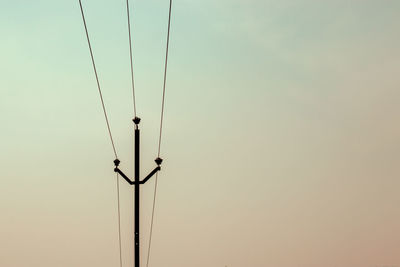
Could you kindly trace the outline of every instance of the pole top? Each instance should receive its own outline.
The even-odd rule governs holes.
[[[133,121],[137,126],[139,124],[141,119],[139,117],[135,117],[133,120]]]
[[[118,167],[120,163],[120,160],[119,159],[115,159],[114,162],[115,166]]]

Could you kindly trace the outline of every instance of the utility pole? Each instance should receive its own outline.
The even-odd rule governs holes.
[[[155,160],[157,167],[152,171],[140,182],[140,174],[139,170],[140,162],[140,131],[138,126],[140,122],[140,118],[136,117],[133,120],[135,125],[134,136],[135,136],[134,147],[135,152],[134,169],[134,181],[130,180],[118,167],[121,162],[117,159],[113,160],[115,165],[114,171],[120,174],[130,185],[134,185],[134,254],[135,258],[134,263],[134,267],[140,267],[140,219],[140,185],[146,182],[156,173],[161,170],[160,166],[162,162],[162,158],[156,158]]]

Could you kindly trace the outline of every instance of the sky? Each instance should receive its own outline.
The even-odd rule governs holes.
[[[331,1],[302,0],[290,1],[248,0],[211,1],[177,0],[173,2],[163,138],[160,155],[164,160],[159,177],[153,236],[149,266],[176,267],[251,267],[400,267],[400,141],[400,86],[400,2],[371,0]],[[113,170],[114,157],[109,140],[93,73],[78,1],[17,1],[1,1],[0,16],[0,120],[1,124],[0,159],[0,266],[23,267],[119,266],[116,176]],[[130,83],[129,52],[125,1],[82,0],[109,119],[122,169],[128,174],[132,174],[133,146],[133,108]],[[168,0],[130,1],[137,108],[142,136],[141,171],[143,175],[153,169],[157,148],[168,13]],[[133,188],[120,180],[123,266],[133,266]],[[154,184],[154,178],[141,188],[142,264],[146,259]]]

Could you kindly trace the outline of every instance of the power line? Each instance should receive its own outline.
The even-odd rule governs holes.
[[[106,110],[103,98],[99,81],[96,67],[92,50],[87,27],[83,9],[82,6],[81,0],[79,0],[80,8],[84,25],[86,35],[90,52],[93,67],[96,79],[99,94],[103,110],[104,116],[106,121],[107,127],[111,142],[115,158],[118,158],[110,127],[110,126]]]
[[[160,128],[158,146],[158,157],[160,157],[161,147],[163,121],[165,102],[165,97],[166,81],[167,73],[168,53],[169,49],[170,29],[171,16],[172,4],[172,0],[170,0],[169,5],[168,27],[167,34],[166,52],[165,57],[164,75],[163,84],[162,106],[161,111],[160,124]],[[157,192],[158,178],[158,174],[157,172],[155,180],[154,193],[152,209],[151,222],[150,227],[149,240],[149,244],[147,258],[146,267],[148,267],[149,263],[150,254],[153,229],[154,217],[156,201]]]
[[[118,226],[119,248],[120,266],[121,267],[122,267],[122,254],[121,237],[121,224],[120,207],[120,197],[119,180],[119,175],[118,172],[116,176],[117,178],[117,194],[118,212]]]
[[[155,179],[154,195],[153,198],[153,204],[151,218],[149,240],[148,250],[147,257],[146,267],[148,267],[150,254],[152,238],[153,229],[153,225],[155,209],[156,200],[157,190],[158,178],[158,174],[157,172]]]
[[[130,59],[131,77],[132,91],[133,103],[134,113],[134,117],[136,117],[136,109],[135,92],[134,81],[133,64],[132,45],[131,36],[130,19],[129,4],[129,0],[126,0],[127,17],[128,27],[129,43]]]
[[[167,70],[168,56],[169,46],[170,26],[171,16],[172,0],[170,0],[169,11],[168,25],[167,38],[166,50],[165,61],[164,75],[163,86],[162,105],[160,123],[159,141],[158,148],[158,158],[160,155],[161,144],[162,132],[163,120],[165,101],[165,92],[166,84]]]
[[[92,63],[94,72],[95,74],[97,85],[98,90],[101,102],[104,115],[107,126],[108,131],[114,154],[116,159],[118,158],[114,142],[112,135],[108,118],[102,94],[98,76],[91,45],[89,36],[86,22],[82,5],[81,0],[79,0],[80,8],[84,25],[86,35]],[[120,198],[119,181],[119,177],[117,173],[117,184],[118,218],[118,229],[119,245],[119,249],[120,267],[122,267],[122,256],[121,237],[120,206]]]

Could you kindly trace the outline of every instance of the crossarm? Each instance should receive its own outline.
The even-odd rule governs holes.
[[[135,184],[135,182],[131,181],[117,166],[115,169],[114,167],[114,172],[117,172],[118,173],[131,185]]]
[[[151,174],[148,174],[141,182],[140,180],[140,184],[144,184],[146,182],[156,173],[161,170],[161,167],[159,166],[157,166],[154,170],[149,173]]]

